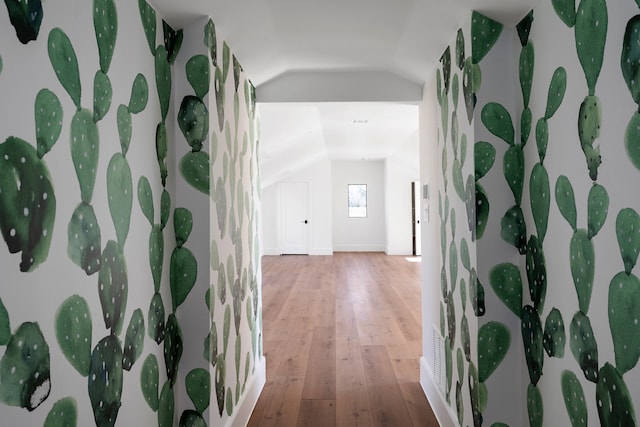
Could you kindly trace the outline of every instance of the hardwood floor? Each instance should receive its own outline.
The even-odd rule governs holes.
[[[408,262],[404,257],[392,257],[379,253],[337,253],[333,256],[287,256],[263,258],[263,297],[264,351],[267,362],[267,381],[248,425],[252,427],[281,426],[327,427],[332,426],[381,426],[400,427],[417,426],[426,427],[438,425],[419,383],[419,360],[421,353],[421,317],[420,264]]]

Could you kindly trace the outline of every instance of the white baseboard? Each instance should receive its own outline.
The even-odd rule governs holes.
[[[235,410],[232,416],[227,420],[226,427],[239,427],[247,425],[264,386],[266,382],[266,358],[262,355],[257,362],[253,376],[249,380],[243,397],[241,398],[242,402]],[[215,425],[215,420],[210,420],[210,425]]]
[[[263,255],[270,256],[278,256],[282,254],[282,253],[279,249],[275,248],[266,248],[264,249],[263,250]]]
[[[360,245],[356,244],[354,245],[340,245],[334,246],[333,251],[336,252],[385,252],[385,245]]]
[[[457,419],[457,415],[453,413],[453,409],[446,404],[446,399],[441,393],[437,386],[433,381],[433,377],[427,360],[423,357],[420,358],[420,383],[424,392],[441,427],[458,427]]]
[[[384,250],[386,254],[392,256],[413,256],[413,249],[411,248],[394,248],[388,247]]]
[[[322,256],[332,255],[333,253],[333,248],[312,248],[309,253],[309,255]]]

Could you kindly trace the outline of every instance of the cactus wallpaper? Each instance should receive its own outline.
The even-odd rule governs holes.
[[[216,32],[214,21],[205,18],[183,29],[174,29],[144,0],[96,0],[80,4],[64,1],[56,5],[30,0],[6,2],[0,13],[0,87],[3,124],[0,146],[0,229],[2,237],[0,256],[4,285],[0,291],[0,403],[4,422],[17,425],[73,426],[78,425],[110,426],[137,423],[162,426],[231,425],[250,399],[250,390],[258,386],[265,367],[261,349],[260,252],[258,235],[259,189],[254,89],[229,47]]]
[[[467,190],[460,178],[469,174],[454,138],[461,128],[451,124],[450,101],[441,95],[456,86],[447,66],[453,47],[446,49],[436,74],[437,98],[440,114],[438,154],[443,156],[440,195],[443,300],[439,304],[442,332],[449,344],[458,332],[464,334],[464,318],[448,308],[455,293],[455,257],[459,254],[462,265],[476,267],[475,284],[467,287],[478,323],[469,333],[477,338],[477,358],[456,367],[467,367],[473,419],[462,418],[449,398],[457,343],[446,351],[447,388],[442,393],[459,425],[508,425],[637,426],[636,411],[640,404],[639,369],[640,348],[637,330],[639,281],[636,272],[640,200],[632,189],[639,172],[636,85],[639,4],[635,1],[587,0],[543,0],[514,27],[501,32],[485,57],[472,48],[471,63],[477,65],[468,81],[474,82],[470,119],[474,128],[465,136],[475,140],[471,182],[468,188],[475,189],[475,234],[459,244],[458,206]],[[489,21],[478,34],[485,35],[500,33],[499,26]],[[483,22],[480,14],[472,13],[471,32]],[[462,291],[463,280],[458,277],[458,290]]]

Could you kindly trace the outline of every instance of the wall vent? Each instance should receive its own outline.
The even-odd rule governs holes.
[[[439,328],[433,325],[432,333],[433,339],[433,359],[431,368],[434,382],[444,394],[445,390],[445,381],[444,376],[445,374],[442,365],[444,359],[445,345],[444,340],[440,333]]]

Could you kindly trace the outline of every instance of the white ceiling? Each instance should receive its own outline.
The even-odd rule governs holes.
[[[429,80],[441,54],[471,10],[477,10],[510,26],[519,21],[538,0],[186,0],[149,0],[172,26],[179,28],[204,15],[211,15],[216,25],[216,31],[230,46],[260,94],[260,86],[291,72],[337,73],[380,72],[420,85]],[[417,141],[417,111],[415,107],[393,103],[353,103],[277,104],[261,104],[262,130],[260,143],[263,162],[263,178],[266,182],[303,168],[316,158],[386,158],[413,138]],[[352,120],[369,120],[367,124],[354,125]]]

